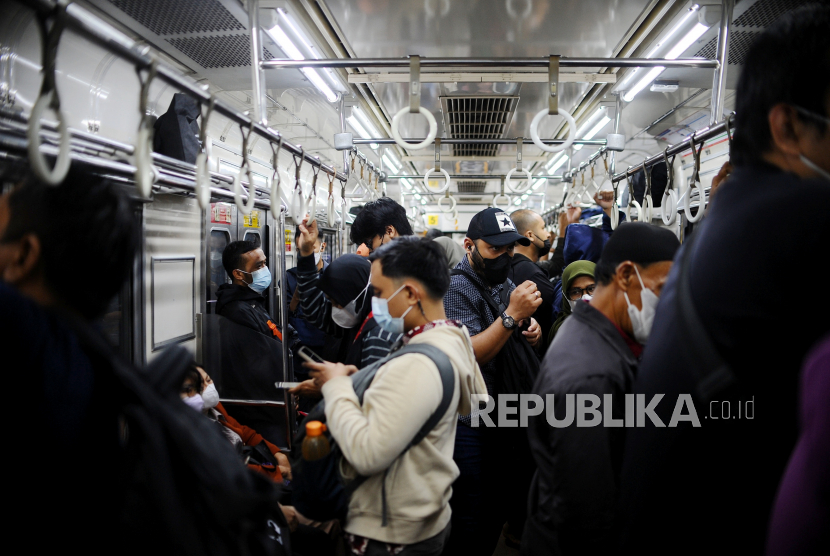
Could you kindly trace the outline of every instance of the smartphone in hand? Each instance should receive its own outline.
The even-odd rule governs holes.
[[[323,363],[326,361],[306,346],[302,346],[298,351],[298,355],[308,362],[313,363]]]

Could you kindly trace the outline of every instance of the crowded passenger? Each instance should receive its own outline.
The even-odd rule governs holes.
[[[540,258],[549,254],[551,248],[552,234],[545,230],[544,219],[537,213],[528,209],[524,209],[513,212],[510,216],[519,234],[529,239],[530,244],[526,246],[519,244],[515,245],[509,277],[514,284],[520,284],[529,280],[533,282],[541,294],[542,303],[537,309],[533,316],[541,328],[545,342],[542,346],[542,351],[547,345],[547,335],[553,324],[553,313],[552,308],[555,296],[555,290],[548,277],[537,264]]]
[[[591,301],[596,285],[594,274],[596,266],[595,262],[582,260],[573,262],[566,267],[562,275],[561,284],[562,295],[559,315],[548,332],[548,345],[552,343],[559,329],[568,317],[572,314],[575,304],[579,301]]]
[[[441,249],[433,241],[417,238],[402,238],[385,244],[372,253],[371,281],[375,297],[373,303],[378,320],[386,327],[404,330],[403,344],[434,346],[448,357],[453,370],[452,395],[447,409],[422,441],[410,446],[410,442],[428,422],[447,394],[435,361],[429,356],[418,353],[407,353],[383,363],[360,402],[349,375],[357,372],[357,368],[337,363],[306,364],[323,387],[327,425],[343,454],[343,473],[349,478],[361,475],[369,478],[351,495],[345,529],[354,553],[368,556],[395,555],[440,555],[450,533],[450,495],[458,470],[453,458],[457,414],[470,414],[471,395],[484,393],[485,388],[468,331],[461,322],[448,319],[442,300],[451,282]]]
[[[666,424],[679,394],[692,394],[702,427],[683,422],[676,427],[659,428],[647,420],[646,426],[628,429],[621,482],[621,515],[625,517],[624,549],[641,554],[664,554],[669,546],[674,554],[762,553],[775,493],[798,436],[797,411],[799,371],[808,352],[829,330],[830,297],[823,295],[794,296],[783,308],[773,292],[775,279],[787,281],[782,271],[814,265],[823,257],[819,246],[830,245],[830,227],[822,209],[770,230],[769,222],[781,222],[782,215],[804,214],[805,202],[816,208],[830,205],[830,9],[825,5],[794,11],[780,18],[754,39],[738,81],[735,129],[731,157],[735,169],[719,189],[706,217],[686,240],[678,260],[688,256],[687,296],[679,296],[683,264],[678,264],[665,286],[650,339],[632,391],[649,399],[658,392],[673,402],[656,405],[655,414]],[[700,326],[689,327],[689,306],[694,308]],[[729,285],[733,277],[739,277],[740,286]]]
[[[543,301],[537,287],[531,280],[515,286],[508,278],[515,244],[529,245],[531,240],[519,234],[509,216],[500,209],[488,208],[476,214],[470,222],[464,244],[467,254],[456,267],[444,303],[448,317],[464,324],[472,337],[472,343],[489,395],[494,396],[499,392],[498,384],[508,371],[495,365],[497,357],[519,327],[529,346],[537,347],[541,340],[541,329],[532,316]],[[515,498],[523,496],[521,486],[513,488],[514,480],[520,483],[523,475],[514,469],[505,479],[503,456],[517,442],[521,444],[524,435],[511,430],[502,435],[500,429],[472,426],[471,416],[460,416],[453,457],[461,473],[452,492],[453,523],[452,532],[446,554],[490,554],[494,549],[504,522],[519,503]],[[500,496],[493,496],[493,485],[511,485],[500,491]],[[539,362],[527,360],[514,362],[523,366]],[[503,311],[493,310],[491,303],[505,307]],[[531,463],[528,455],[519,461]]]
[[[282,340],[282,334],[275,321],[268,312],[263,294],[270,285],[272,280],[265,253],[258,243],[249,241],[234,241],[227,245],[222,254],[222,261],[225,271],[231,280],[231,284],[222,284],[217,290],[216,313],[236,323],[268,336]]]
[[[643,223],[621,224],[607,243],[595,271],[597,285],[591,300],[574,302],[572,316],[565,321],[545,357],[533,393],[543,397],[553,393],[554,417],[564,421],[569,411],[565,398],[570,394],[595,395],[606,416],[621,419],[625,414],[625,399],[636,373],[639,358],[648,339],[655,308],[680,242],[671,231]],[[573,422],[560,428],[552,426],[543,414],[530,421],[528,432],[533,454],[538,466],[530,492],[529,515],[522,546],[522,554],[588,555],[613,552],[613,530],[625,429],[609,426],[579,426]]]

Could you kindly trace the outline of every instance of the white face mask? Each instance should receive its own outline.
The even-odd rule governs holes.
[[[645,344],[648,339],[656,312],[656,308],[659,302],[659,297],[652,290],[645,287],[639,274],[637,267],[634,267],[641,285],[641,297],[642,309],[638,308],[631,303],[626,292],[624,294],[628,307],[628,312],[632,325],[635,340],[641,344]]]
[[[213,408],[217,406],[219,402],[219,395],[214,383],[207,385],[201,394],[202,400],[203,398],[204,409],[209,409]]]
[[[800,155],[800,160],[807,166],[826,180],[830,180],[830,172],[825,170],[803,155]]]
[[[322,253],[320,252],[314,252],[314,257],[315,265],[319,265],[320,262],[322,258]]]
[[[199,412],[203,411],[204,405],[203,397],[199,394],[195,394],[194,396],[188,397],[183,398],[184,403],[193,409]]]
[[[341,309],[336,307],[332,306],[332,320],[340,327],[349,329],[355,327],[359,320],[355,310],[355,303],[353,299],[351,302]]]
[[[581,298],[582,301],[589,302],[592,300],[592,295],[585,293]],[[576,305],[576,303],[580,300],[572,300],[568,299],[568,303],[569,303],[572,311],[573,311]]]

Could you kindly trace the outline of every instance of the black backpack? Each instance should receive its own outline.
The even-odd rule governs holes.
[[[323,432],[331,447],[329,455],[317,461],[307,461],[303,458],[301,446],[306,434],[306,423],[313,421],[326,422],[324,399],[309,414],[300,426],[291,455],[294,507],[305,517],[319,521],[338,519],[345,523],[350,497],[369,477],[359,475],[348,482],[340,473],[340,462],[344,455],[329,431]],[[449,408],[454,393],[454,371],[448,356],[437,347],[424,344],[412,344],[399,349],[380,360],[352,375],[354,389],[361,404],[365,393],[371,384],[378,370],[390,360],[413,352],[427,356],[437,365],[443,386],[443,396],[439,406],[401,454],[422,441],[438,423]],[[387,469],[384,473],[382,492],[383,515],[382,526],[387,525],[387,510],[385,484]]]
[[[540,368],[539,359],[533,348],[522,334],[523,328],[516,328],[495,358],[498,371],[495,377],[496,394],[527,394],[531,392]],[[504,283],[500,300],[494,300],[489,291],[479,286],[470,274],[460,269],[453,269],[451,275],[463,275],[481,294],[491,308],[494,320],[500,319],[509,304],[509,280]]]
[[[188,555],[290,555],[289,528],[278,504],[279,488],[270,479],[247,468],[229,442],[211,421],[182,402],[179,394],[185,373],[192,363],[192,355],[182,347],[172,347],[161,353],[141,372],[115,355],[103,339],[84,323],[68,317],[72,328],[95,368],[110,372],[117,391],[109,394],[119,400],[118,417],[122,455],[119,466],[120,483],[100,486],[117,490],[120,504],[111,510],[118,525],[116,531],[107,531],[125,553],[146,553],[150,551]]]

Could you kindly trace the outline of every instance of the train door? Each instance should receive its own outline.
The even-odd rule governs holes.
[[[336,228],[321,227],[319,230],[320,235],[326,244],[326,250],[323,254],[323,259],[326,264],[330,264],[339,254],[338,236]]]
[[[215,202],[211,205],[206,217],[206,257],[207,263],[206,276],[207,284],[206,293],[207,313],[211,314],[215,313],[216,291],[222,284],[231,282],[222,264],[222,253],[228,244],[239,239],[237,209],[234,203]]]

